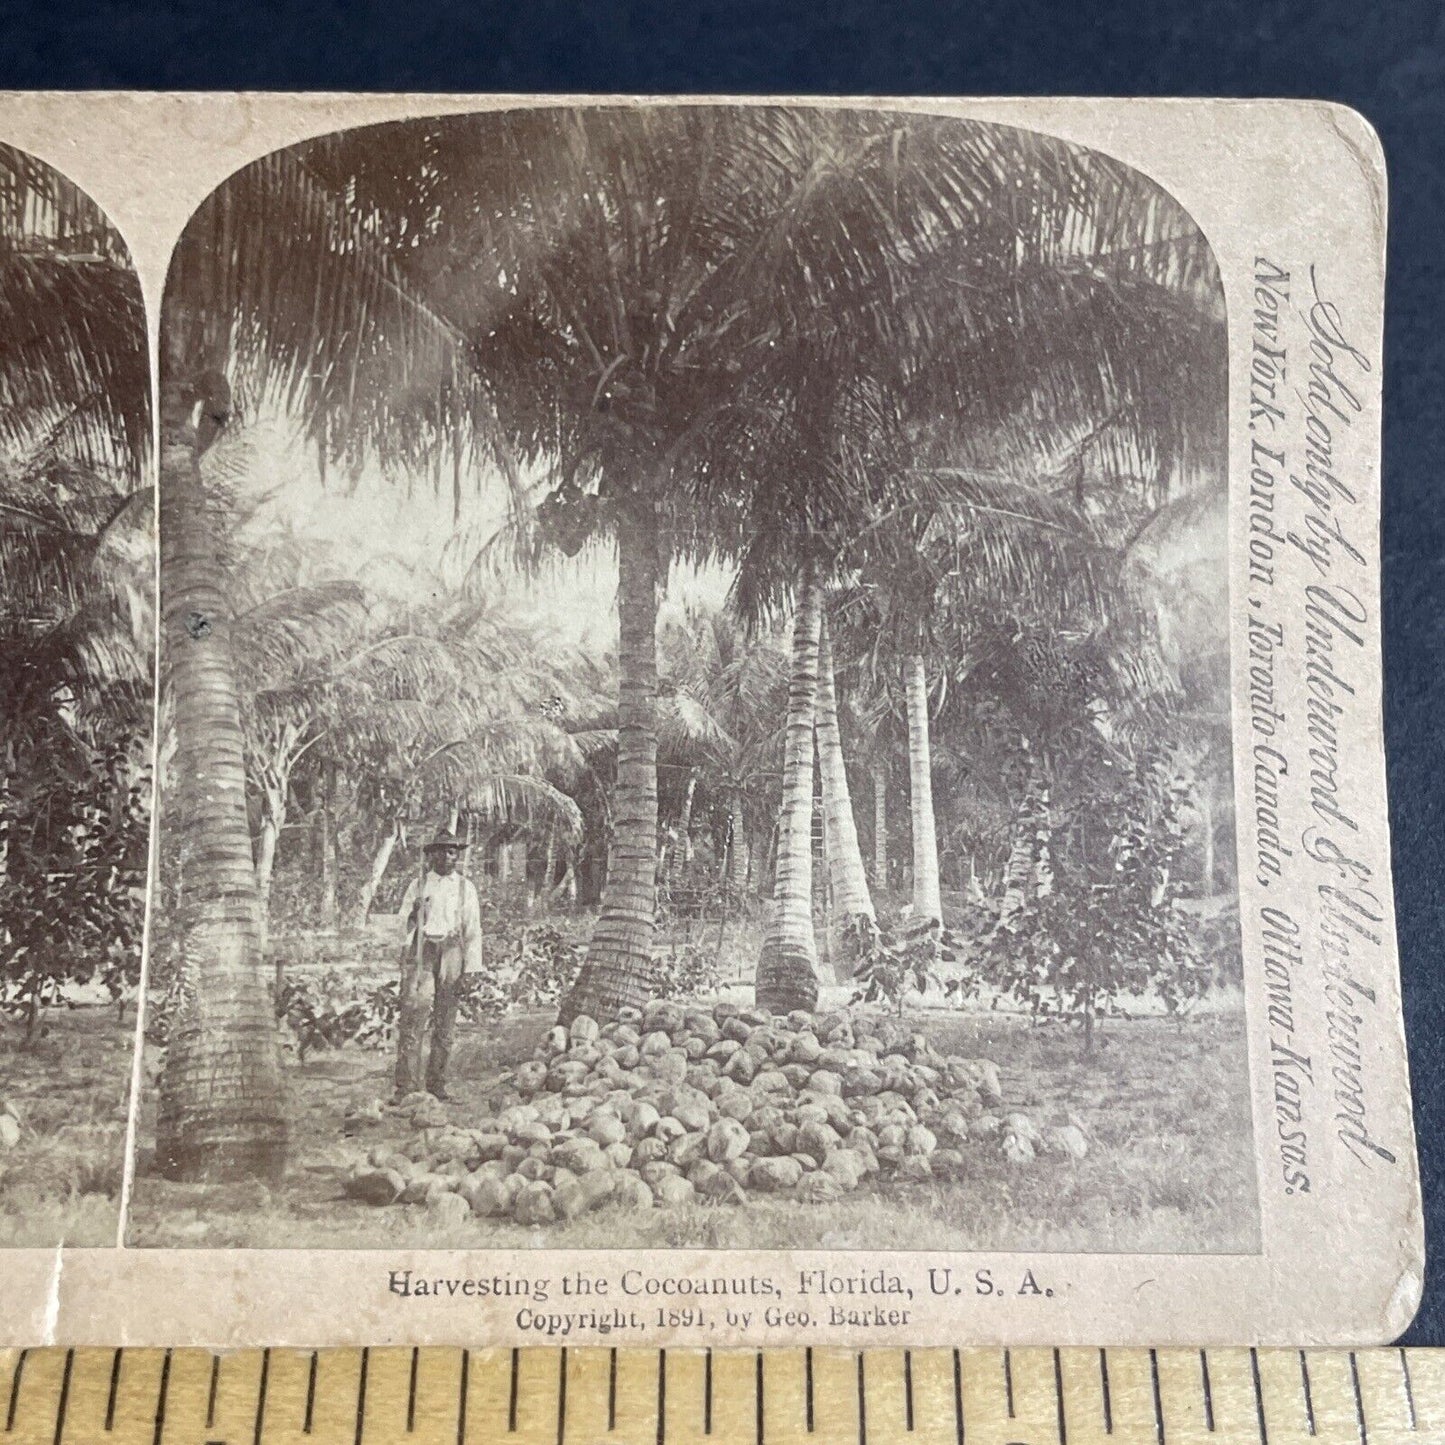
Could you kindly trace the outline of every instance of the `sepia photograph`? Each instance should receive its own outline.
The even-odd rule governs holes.
[[[158,823],[129,1245],[171,1248],[535,1248],[1258,1254],[1261,1241],[1240,934],[1230,688],[1226,310],[1217,258],[1192,216],[1156,181],[1100,150],[997,121],[846,106],[568,103],[358,126],[276,150],[234,172],[200,204],[172,254],[160,324]],[[21,1061],[79,1031],[120,1038],[134,965],[129,921],[109,971],[66,972],[95,948],[60,939],[43,889],[12,922],[11,879],[40,868],[49,890],[92,886],[84,825],[28,794],[85,786],[96,826],[145,828],[133,702],[149,698],[149,656],[122,626],[123,557],[140,566],[149,533],[120,525],[142,447],[85,348],[115,339],[85,313],[50,374],[6,337],[0,381],[25,423],[4,422],[4,609],[34,715],[5,756],[5,1045]],[[81,244],[57,201],[29,240],[7,196],[0,266],[65,265]],[[0,1217],[32,1129],[20,1093],[20,1146],[0,1155]],[[123,1104],[130,1055],[117,1047],[113,1091],[87,1084],[87,1109]],[[86,263],[122,296],[124,267],[96,232]],[[145,852],[104,835],[117,870]],[[33,492],[55,531],[26,531]]]
[[[140,283],[122,238],[91,199],[40,158],[0,143],[0,1248],[116,1245],[118,1235],[146,897],[154,690],[154,491],[147,473],[150,444],[149,363]]]

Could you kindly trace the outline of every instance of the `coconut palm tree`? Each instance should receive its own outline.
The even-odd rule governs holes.
[[[0,460],[0,667],[8,681],[4,699],[6,772],[63,766],[93,749],[99,736],[132,733],[139,751],[148,742],[152,677],[150,588],[154,565],[144,492],[132,491],[120,476],[69,457],[52,431],[30,449]]]
[[[1026,596],[1062,614],[1097,592],[1112,571],[1100,511],[1156,501],[1178,477],[1218,461],[1223,401],[1223,311],[1217,273],[1204,239],[1181,212],[1159,203],[1147,182],[1095,176],[1054,215],[1037,195],[1020,231],[1021,246],[977,303],[928,310],[933,344],[913,347],[890,459],[873,437],[874,467],[882,479],[870,519],[849,545],[849,561],[901,668],[908,725],[914,916],[940,919],[941,902],[930,752],[928,655],[967,647],[970,622],[1004,596]],[[940,269],[923,280],[925,294],[937,286]]]
[[[157,1128],[157,1167],[172,1177],[276,1176],[285,1166],[287,1133],[274,1018],[260,955],[260,915],[246,805],[245,734],[236,677],[231,590],[222,548],[225,497],[204,461],[238,408],[279,407],[324,430],[332,455],[409,462],[467,438],[462,339],[406,287],[375,227],[296,152],[284,150],[246,167],[210,196],[193,217],[174,253],[163,305],[160,390],[161,420],[162,635],[167,693],[175,725],[173,780],[162,799],[167,824],[183,842],[185,881],[177,909],[183,964],[182,1006],[171,1032],[161,1081]]]
[[[1093,598],[1098,588],[1099,556],[1085,518],[1043,487],[980,474],[923,475],[909,479],[910,494],[874,528],[864,530],[853,544],[859,580],[839,590],[836,605],[846,636],[865,649],[864,667],[874,675],[901,679],[901,703],[906,726],[913,866],[911,907],[913,919],[943,921],[933,780],[929,657],[937,659],[937,682],[969,651],[969,630],[1011,596],[1038,597],[1041,609],[1069,609],[1075,597]]]
[[[314,746],[326,772],[365,780],[364,787],[387,822],[357,909],[364,922],[397,842],[412,819],[462,813],[475,822],[545,828],[562,843],[576,839],[582,823],[576,802],[562,790],[585,768],[584,754],[557,711],[570,687],[567,649],[494,596],[477,602],[448,593],[439,580],[416,577],[417,591],[427,602],[403,604],[368,593],[352,581],[343,586],[361,593],[362,610],[328,641],[328,618],[350,602],[335,580],[274,596],[264,619],[273,671],[253,690],[253,708],[300,753]],[[258,778],[276,770],[275,753],[257,759]],[[300,657],[287,658],[287,642],[294,636],[303,644]],[[265,833],[256,850],[260,880]],[[328,780],[313,778],[313,791]]]
[[[974,627],[968,657],[952,676],[953,689],[984,695],[998,706],[990,726],[1000,738],[1001,772],[1013,774],[1016,804],[999,911],[1004,927],[1028,899],[1049,893],[1054,807],[1111,772],[1122,775],[1141,753],[1162,747],[1208,749],[1219,695],[1227,694],[1227,670],[1220,666],[1217,558],[1223,557],[1223,467],[1189,491],[1152,506],[1134,490],[1110,481],[1103,506],[1093,508],[1087,521],[1098,543],[1095,599],[1086,605],[1041,611],[1015,601]],[[1219,530],[1218,546],[1212,550],[1200,534],[1214,525]],[[1196,566],[1179,570],[1180,553],[1188,553]]]
[[[759,448],[763,432],[792,422],[778,407],[795,401],[801,339],[815,331],[822,272],[841,234],[829,199],[839,175],[875,173],[888,152],[855,118],[776,111],[721,111],[698,107],[671,111],[570,113],[532,118],[503,145],[525,145],[534,164],[523,186],[498,208],[527,218],[501,263],[468,241],[464,288],[479,308],[477,363],[496,383],[497,407],[517,454],[548,469],[547,493],[530,517],[530,541],[575,549],[589,536],[608,535],[619,549],[619,774],[606,891],[585,967],[561,1014],[606,1014],[643,1000],[649,985],[656,872],[656,617],[661,586],[672,559],[725,553],[746,535],[736,477],[785,462],[783,446]],[[828,282],[833,339],[855,293],[879,279],[870,271]],[[791,369],[749,365],[783,351],[792,356]]]
[[[277,846],[291,806],[292,777],[304,758],[327,739],[325,716],[332,670],[354,655],[365,639],[368,611],[365,591],[353,580],[320,574],[302,549],[283,536],[250,540],[232,570],[236,582],[234,632],[249,790],[256,800],[258,816],[254,857],[261,926],[265,929]]]
[[[755,984],[757,1004],[778,1013],[815,1009],[818,997],[817,952],[812,913],[812,843],[815,722],[818,704],[818,656],[822,612],[820,587],[810,578],[803,579],[794,619],[783,778],[773,910],[762,944]]]

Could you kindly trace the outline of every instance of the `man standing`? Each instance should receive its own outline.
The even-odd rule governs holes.
[[[398,1097],[424,1088],[439,1099],[446,1100],[446,1075],[463,972],[481,966],[481,935],[479,901],[475,886],[459,871],[466,844],[456,835],[443,829],[424,849],[424,879],[410,883],[399,911],[406,931],[401,967],[396,1093]],[[430,1025],[430,1050],[427,1054],[427,1034]]]

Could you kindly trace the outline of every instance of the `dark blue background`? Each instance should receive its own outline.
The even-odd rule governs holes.
[[[0,0],[0,88],[38,87],[751,92],[950,95],[1017,94],[1284,96],[1334,99],[1358,107],[1382,133],[1391,180],[1385,400],[1385,562],[1386,716],[1400,944],[1432,1258],[1425,1304],[1408,1340],[1445,1344],[1445,977],[1437,961],[1442,921],[1440,712],[1445,696],[1445,617],[1441,613],[1445,517],[1439,502],[1445,378],[1440,309],[1445,248],[1445,5],[1391,0],[1277,0],[1251,5],[1212,0],[1143,0],[1139,4],[1002,0],[979,6],[884,0],[673,0],[420,3],[416,0],[313,0],[300,4],[166,4],[159,0]]]

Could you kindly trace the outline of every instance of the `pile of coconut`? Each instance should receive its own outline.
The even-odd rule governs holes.
[[[528,1062],[505,1075],[484,1119],[461,1128],[431,1094],[411,1094],[393,1106],[415,1133],[406,1150],[375,1148],[349,1172],[347,1194],[373,1204],[424,1204],[445,1218],[507,1218],[534,1227],[605,1205],[642,1210],[706,1201],[727,1205],[767,1195],[817,1203],[836,1200],[871,1181],[920,1182],[966,1175],[970,1157],[990,1153],[1022,1166],[1044,1153],[1080,1160],[1088,1150],[1084,1132],[1075,1121],[1041,1128],[1029,1114],[1004,1109],[998,1070],[987,1060],[943,1057],[926,1038],[893,1018],[795,1012],[782,1017],[724,1002],[704,1007],[657,1001],[602,1026],[586,1015],[551,1030]]]

